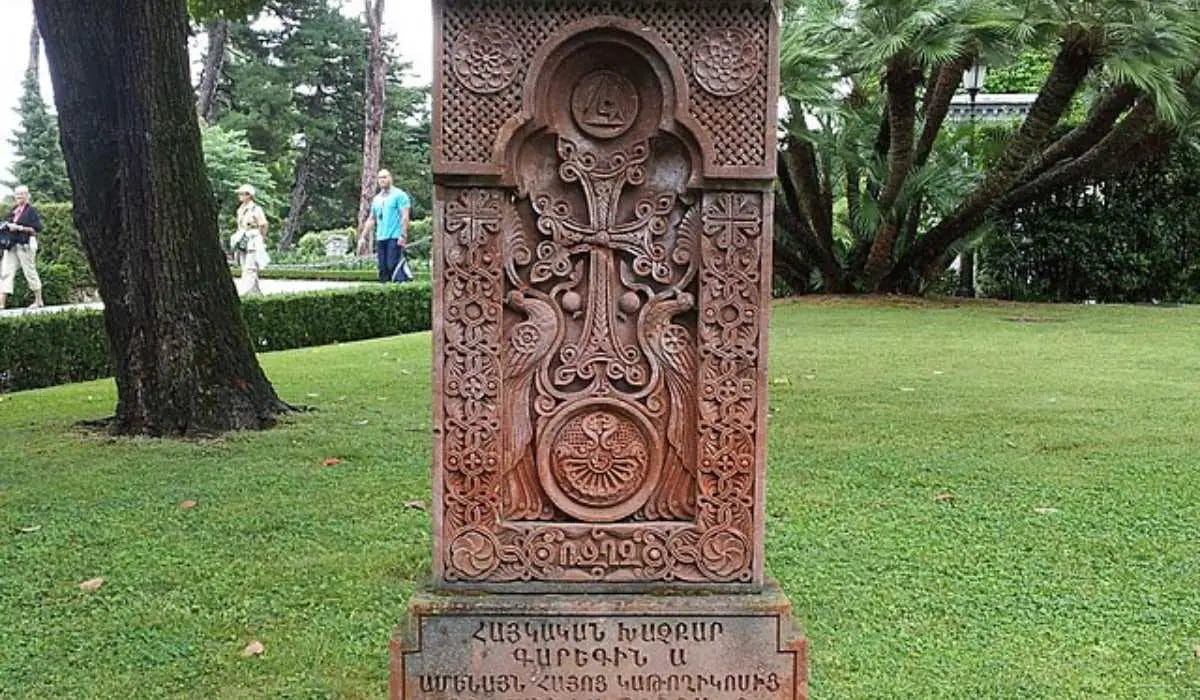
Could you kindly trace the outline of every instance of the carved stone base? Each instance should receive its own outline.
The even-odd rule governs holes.
[[[804,700],[807,696],[807,642],[792,621],[790,602],[773,583],[760,593],[728,595],[461,595],[420,593],[411,600],[407,619],[398,627],[391,644],[391,700]]]

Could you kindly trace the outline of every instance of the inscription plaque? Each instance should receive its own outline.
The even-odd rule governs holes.
[[[415,597],[391,651],[393,700],[795,700],[806,695],[805,640],[793,627],[786,598],[766,579],[764,559],[767,357],[777,129],[779,10],[775,0],[433,0],[436,46],[432,146],[435,222],[433,234],[434,337],[433,588]]]
[[[655,604],[638,603],[626,595],[581,606],[564,596],[551,596],[540,602],[502,597],[482,606],[461,607],[435,597],[422,597],[415,603],[413,616],[403,638],[396,641],[397,684],[403,683],[402,697],[412,700],[767,700],[797,700],[804,697],[804,644],[795,642],[785,599],[774,588],[761,595],[734,599],[719,596],[707,603],[721,612],[703,612],[704,604],[690,598]]]

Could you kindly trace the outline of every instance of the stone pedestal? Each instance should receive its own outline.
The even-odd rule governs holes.
[[[788,599],[770,584],[761,593],[725,595],[468,595],[421,593],[412,600],[408,621],[398,629],[392,644],[392,700],[734,700],[800,700],[806,697],[806,642],[793,626]]]

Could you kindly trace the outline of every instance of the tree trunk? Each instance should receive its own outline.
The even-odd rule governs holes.
[[[222,19],[208,25],[208,45],[197,93],[197,112],[207,123],[211,123],[216,119],[217,96],[220,77],[227,57],[230,28],[230,20]]]
[[[40,71],[41,35],[36,15],[34,15],[29,44],[29,59],[27,65],[27,74],[39,75]]]
[[[382,22],[385,0],[365,0],[365,9],[369,32],[369,47],[367,71],[362,183],[358,223],[360,242],[363,238],[370,213],[371,203],[376,190],[375,179],[381,165],[383,126],[386,102],[386,86],[387,66],[382,33]]]
[[[921,74],[906,58],[897,58],[890,63],[884,81],[886,86],[889,141],[886,182],[879,196],[878,204],[880,219],[864,271],[868,287],[873,289],[891,266],[895,245],[899,232],[899,216],[895,207],[914,164],[915,146],[916,90],[921,81]]]
[[[312,174],[312,151],[309,145],[297,161],[295,178],[290,198],[288,215],[284,223],[281,239],[278,245],[279,250],[289,250],[295,243],[300,230],[302,216],[309,199],[309,186]]]
[[[214,201],[203,163],[187,54],[188,21],[183,0],[113,0],[106,2],[34,0],[54,83],[64,150],[73,186],[74,216],[103,301],[106,330],[113,355],[119,402],[110,427],[115,433],[159,436],[206,435],[239,429],[260,429],[270,426],[287,409],[261,370],[241,315],[235,290],[220,246]]]

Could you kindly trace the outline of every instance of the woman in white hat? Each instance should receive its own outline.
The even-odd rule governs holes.
[[[237,231],[231,239],[231,247],[243,272],[238,287],[238,291],[241,296],[262,294],[259,284],[259,271],[270,263],[270,257],[267,251],[266,240],[268,221],[262,208],[255,201],[256,189],[247,183],[236,190],[240,203],[237,215]]]

